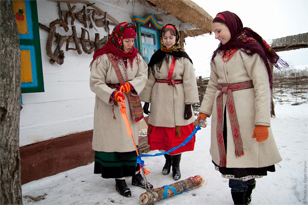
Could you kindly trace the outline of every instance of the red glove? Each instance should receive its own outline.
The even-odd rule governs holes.
[[[199,113],[198,118],[197,116],[197,120],[198,126],[200,124],[200,120],[204,120],[205,121],[207,117],[207,115],[203,113]],[[206,125],[205,124],[205,126],[206,126]]]
[[[268,139],[269,134],[268,127],[266,126],[256,125],[253,133],[252,138],[256,138],[257,143],[258,142],[262,142]]]
[[[125,100],[125,96],[120,92],[118,91],[114,91],[111,96],[112,99],[118,102],[122,102],[121,101]]]
[[[126,83],[121,84],[119,88],[119,91],[125,93],[127,93],[131,91],[132,89],[132,85],[128,82],[124,82]]]

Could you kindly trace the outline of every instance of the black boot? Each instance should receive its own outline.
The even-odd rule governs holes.
[[[145,183],[143,178],[141,174],[139,173],[138,173],[132,177],[132,185],[142,187],[140,188],[146,189],[144,188],[148,188],[152,189],[153,187],[153,185],[152,184],[148,182],[147,187],[145,187]]]
[[[257,184],[252,184],[254,185],[248,185],[248,188],[246,192],[246,196],[247,204],[250,204],[251,200],[251,196],[252,192],[256,185]]]
[[[116,191],[120,194],[125,197],[131,197],[131,192],[127,185],[125,180],[123,179],[118,179],[114,180],[116,181]]]
[[[168,175],[170,172],[170,170],[172,162],[172,156],[170,155],[166,154],[164,155],[166,160],[165,163],[165,164],[162,170],[162,174],[164,175]]]
[[[231,192],[232,198],[234,202],[235,205],[247,205],[246,195],[246,191],[241,191],[243,192]]]
[[[172,168],[173,176],[174,180],[179,180],[181,177],[180,166],[181,154],[177,154],[179,155],[173,155],[172,158]]]

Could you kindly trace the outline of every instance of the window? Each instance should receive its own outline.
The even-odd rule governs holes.
[[[155,45],[155,38],[154,34],[142,33],[141,32],[142,43],[144,44]]]

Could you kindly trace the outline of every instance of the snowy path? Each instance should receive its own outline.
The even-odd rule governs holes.
[[[303,104],[299,106],[292,106],[288,104],[281,105],[277,104],[276,109],[277,118],[272,118],[272,129],[283,160],[276,167],[276,171],[261,179],[257,179],[257,186],[252,195],[252,205],[263,204],[261,205],[272,204],[288,205],[291,204],[307,204],[308,198],[307,166],[308,156],[308,104]],[[132,198],[125,198],[121,196],[116,192],[114,187],[115,183],[113,179],[103,179],[98,175],[93,175],[93,163],[49,177],[28,183],[22,186],[24,204],[48,205],[61,204],[93,204],[102,205],[117,204],[134,205],[139,204],[139,196],[145,191],[138,187],[131,186],[131,179],[126,180],[132,192]],[[205,179],[205,183],[201,187],[171,198],[160,201],[155,204],[160,205],[170,205],[174,204],[183,205],[190,205],[209,204],[217,205],[224,204],[229,205],[233,204],[228,185],[228,180],[221,177],[219,172],[214,170],[209,152],[210,139],[209,134],[211,129],[202,129],[197,134],[197,139],[195,147],[195,151],[183,154],[181,164],[182,180],[191,176],[200,175]],[[164,156],[154,157],[144,158],[147,169],[152,173],[146,177],[155,187],[160,187],[164,185],[175,183],[170,174],[165,176],[160,173],[164,163]],[[157,152],[149,152],[152,154]]]

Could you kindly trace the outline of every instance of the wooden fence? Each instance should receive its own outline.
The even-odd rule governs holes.
[[[293,50],[296,49],[307,48],[308,46],[308,33],[303,33],[301,34],[295,35],[283,37],[282,38],[274,39],[271,46],[276,52],[283,51]]]
[[[287,103],[291,103],[292,105],[296,105],[304,103],[308,103],[308,76],[306,75],[299,75],[295,73],[296,74],[292,74],[289,76],[274,76],[273,81],[273,96],[274,102]],[[198,90],[199,92],[199,97],[200,103],[201,103],[208,84],[209,78],[202,78],[200,75],[197,79]],[[194,110],[197,111],[200,105],[201,104],[198,104],[194,105]]]

